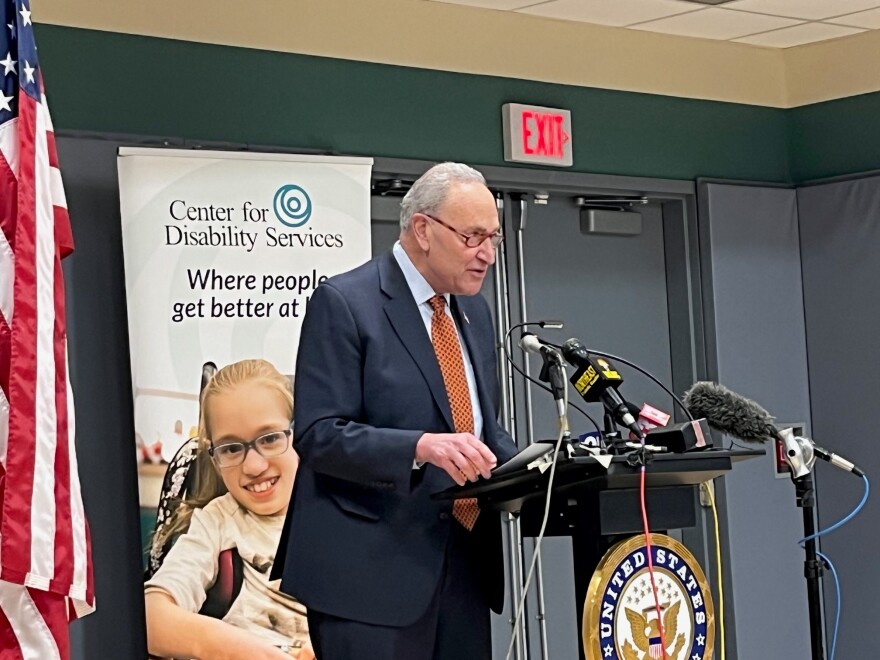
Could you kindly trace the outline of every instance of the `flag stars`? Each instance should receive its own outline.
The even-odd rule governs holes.
[[[29,62],[25,60],[25,65],[23,69],[28,83],[34,83],[35,81],[34,74],[35,68],[31,66]]]
[[[0,65],[3,65],[4,69],[4,75],[7,75],[11,73],[15,74],[15,68],[16,60],[11,59],[11,54],[12,53],[8,52],[5,60],[0,60]]]
[[[9,103],[15,98],[12,96],[6,97],[4,93],[0,90],[0,110],[13,111]]]
[[[8,29],[9,28],[11,36],[11,39],[15,39],[16,33],[16,26],[15,22],[14,22],[7,24]]]
[[[23,4],[20,13],[22,17],[22,26],[32,25],[31,16],[31,11]]]

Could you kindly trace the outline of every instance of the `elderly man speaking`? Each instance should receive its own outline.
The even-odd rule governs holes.
[[[437,501],[430,496],[453,485],[490,477],[491,468],[515,455],[515,443],[498,424],[498,388],[492,322],[488,306],[479,292],[502,238],[495,201],[480,173],[464,164],[444,163],[432,168],[416,181],[401,203],[401,235],[392,250],[349,272],[328,279],[313,294],[303,324],[295,376],[295,445],[302,461],[275,566],[284,590],[308,606],[310,632],[319,660],[488,660],[491,656],[489,609],[500,612],[503,600],[503,560],[498,513],[478,510],[474,501]]]

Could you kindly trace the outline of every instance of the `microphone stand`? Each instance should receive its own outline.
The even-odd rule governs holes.
[[[603,418],[603,425],[604,429],[602,434],[604,437],[603,442],[606,448],[614,455],[620,455],[623,451],[622,444],[624,441],[611,412],[605,411]]]
[[[812,474],[812,468],[815,461],[815,454],[811,443],[795,435],[791,428],[780,430],[778,440],[783,444],[785,457],[791,471],[791,477],[796,489],[796,505],[803,510],[804,544],[805,557],[804,568],[804,575],[807,581],[807,589],[811,642],[811,660],[825,660],[824,625],[822,611],[820,581],[825,573],[826,566],[817,553],[815,517],[816,494]]]
[[[565,380],[566,376],[565,365],[561,355],[555,350],[541,351],[543,363],[539,378],[543,382],[549,383],[556,404],[558,421],[562,435],[562,441],[565,445],[564,456],[568,456],[572,445],[571,436],[567,414],[565,395],[566,385]]]
[[[814,514],[816,497],[812,473],[810,472],[804,476],[797,478],[792,477],[796,490],[796,498],[797,504],[803,511],[804,538],[808,539],[804,544],[805,557],[804,568],[804,575],[807,581],[807,590],[811,640],[812,660],[824,660],[824,626],[822,614],[820,581],[825,573],[825,564],[817,555],[816,539],[812,538],[816,531]]]

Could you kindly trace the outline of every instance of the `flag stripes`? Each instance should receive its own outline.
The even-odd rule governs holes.
[[[90,613],[94,604],[88,528],[83,508],[75,457],[73,400],[69,383],[64,288],[61,260],[74,249],[59,167],[53,127],[42,90],[28,0],[0,0],[0,56],[7,55],[0,70],[0,658],[68,659],[67,625],[71,617]]]

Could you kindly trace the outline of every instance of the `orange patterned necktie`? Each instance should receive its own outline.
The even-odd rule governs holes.
[[[452,318],[446,312],[446,298],[441,295],[437,295],[428,300],[433,309],[431,332],[431,338],[443,378],[452,413],[455,431],[459,433],[474,433],[473,411],[470,394],[465,372],[461,348]],[[455,500],[453,504],[453,515],[468,531],[472,530],[480,511],[475,497]]]

